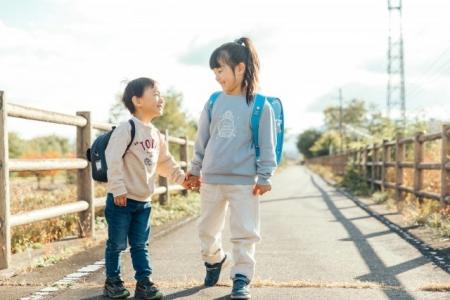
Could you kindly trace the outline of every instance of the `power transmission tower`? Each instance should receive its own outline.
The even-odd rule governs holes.
[[[404,131],[406,124],[406,112],[405,95],[404,62],[404,50],[402,30],[402,0],[388,0],[389,20],[388,54],[388,63],[387,70],[388,74],[387,95],[387,114],[388,118],[393,117],[399,124]],[[394,118],[391,114],[395,113]]]

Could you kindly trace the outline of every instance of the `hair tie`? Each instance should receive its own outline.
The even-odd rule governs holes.
[[[246,47],[244,41],[240,40],[242,39],[239,39],[235,40],[235,43],[241,46]]]

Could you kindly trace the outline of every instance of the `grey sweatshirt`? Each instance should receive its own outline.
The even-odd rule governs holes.
[[[202,176],[202,182],[210,184],[251,185],[256,183],[262,185],[268,185],[277,165],[275,152],[276,136],[276,125],[273,111],[270,104],[266,102],[261,115],[259,131],[260,158],[256,160],[255,148],[252,144],[251,116],[253,111],[254,101],[248,106],[245,96],[231,96],[222,92],[217,99],[211,112],[211,123],[208,111],[208,103],[206,103],[200,117],[197,136],[190,173],[197,176]]]

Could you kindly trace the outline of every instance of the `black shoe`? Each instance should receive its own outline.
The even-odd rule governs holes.
[[[130,296],[130,292],[124,287],[123,282],[120,278],[116,278],[112,279],[106,279],[103,294],[105,296],[114,299],[122,299],[127,298]]]
[[[250,281],[245,275],[240,274],[236,274],[234,278],[233,279],[233,286],[231,294],[230,299],[249,299],[251,298],[250,291],[249,287]]]
[[[147,278],[141,280],[136,283],[135,295],[134,297],[138,299],[152,300],[157,299],[162,299],[163,295],[161,291],[154,285],[154,283]]]
[[[206,269],[206,274],[204,282],[205,287],[211,287],[217,284],[218,281],[220,277],[221,270],[223,265],[227,259],[227,255],[225,255],[225,256],[221,262],[215,264],[211,264],[205,263]]]

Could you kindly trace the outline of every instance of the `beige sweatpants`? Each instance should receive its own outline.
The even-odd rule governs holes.
[[[255,245],[260,239],[259,196],[253,196],[252,191],[253,185],[230,185],[208,184],[203,183],[200,188],[201,200],[201,213],[198,225],[201,244],[201,251],[203,259],[206,263],[213,264],[222,261],[225,255],[222,245],[222,232],[224,228],[226,213],[229,205],[230,209],[230,221],[231,241],[233,245],[233,255],[234,265],[232,268],[230,276],[232,278],[237,274],[243,274],[252,280],[255,270]]]

